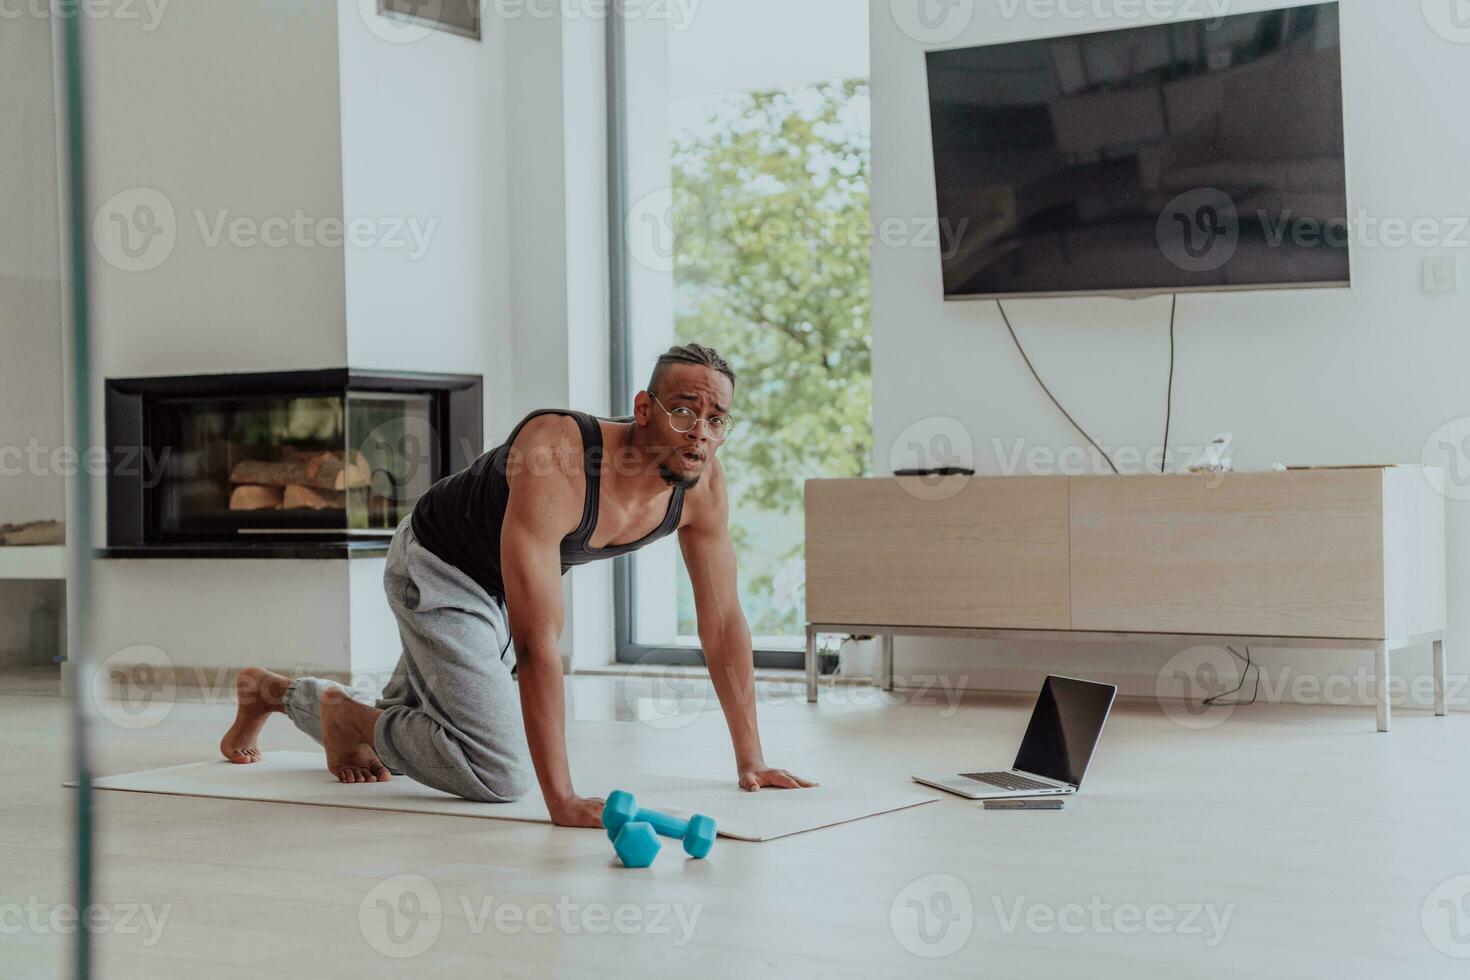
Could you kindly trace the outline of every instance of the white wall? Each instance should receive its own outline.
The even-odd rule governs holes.
[[[107,377],[341,367],[347,360],[343,250],[322,244],[312,233],[289,234],[283,247],[208,235],[219,220],[292,221],[299,214],[307,230],[343,213],[336,7],[324,0],[253,0],[249,3],[169,3],[157,19],[84,18],[88,203],[104,224],[92,236],[92,325],[94,341],[94,434],[103,438],[101,381]],[[349,671],[349,574],[344,562],[109,560],[96,563],[93,582],[95,655],[100,659],[137,645],[157,647],[176,667],[263,665]],[[132,238],[145,269],[130,269],[115,220],[134,221],[139,203],[149,205],[161,236]],[[105,541],[105,494],[100,477],[95,485],[97,542]]]
[[[174,560],[142,559],[95,562],[92,584],[92,639],[97,662],[122,653],[116,664],[143,662],[189,670],[257,665],[280,670],[347,673],[353,670],[348,613],[349,562],[340,560],[306,561],[268,560]],[[218,682],[214,673],[198,677],[208,687]]]
[[[1220,432],[1235,434],[1237,469],[1258,470],[1280,461],[1296,464],[1418,462],[1429,434],[1448,420],[1470,414],[1462,376],[1470,357],[1470,287],[1451,297],[1420,292],[1420,261],[1433,254],[1456,257],[1463,283],[1468,268],[1457,250],[1356,248],[1351,290],[1184,295],[1180,299],[1172,443],[1202,445]],[[952,419],[972,436],[979,472],[1002,472],[994,445],[1061,449],[1085,445],[1038,390],[1009,340],[993,303],[944,303],[936,248],[879,246],[872,248],[875,447],[879,473],[889,469],[889,447]],[[1433,34],[1416,4],[1344,0],[1342,10],[1350,206],[1380,217],[1467,216],[1463,166],[1470,157],[1470,132],[1458,124],[1470,67],[1470,48]],[[1105,446],[1155,447],[1162,440],[1169,298],[1133,302],[1105,299],[1009,301],[1006,306],[1035,363],[1063,402]],[[887,0],[872,0],[873,218],[933,219],[935,206],[922,45],[899,28]],[[957,643],[899,639],[896,648],[898,673],[944,670],[970,674],[970,687],[1032,689],[1049,670],[1112,678],[1134,693],[1152,694],[1155,670],[1175,651],[1121,647]],[[1141,23],[1089,18],[1028,19],[1028,3],[1010,20],[999,5],[977,3],[967,29],[936,48],[999,42]],[[1470,504],[1449,502],[1450,671],[1470,672],[1465,592],[1470,580]],[[1289,662],[1319,674],[1363,665],[1361,654],[1270,653],[1263,658],[1271,670]],[[1426,652],[1401,656],[1397,670],[1412,678],[1429,669]],[[1280,2],[1243,0],[1230,6],[1231,14],[1279,6]]]
[[[284,247],[233,244],[227,235],[210,244],[217,219],[291,220],[299,213],[310,223],[342,215],[342,173],[336,8],[325,0],[252,0],[248,3],[195,2],[168,4],[158,21],[84,18],[89,204],[108,221],[134,217],[133,204],[165,199],[169,209],[154,208],[160,224],[174,227],[173,249],[159,236],[147,257],[167,257],[147,271],[126,271],[114,265],[116,230],[93,262],[93,324],[100,376],[200,373],[342,366],[347,361],[342,249],[301,243],[293,232]],[[108,203],[124,191],[135,196]]]
[[[487,444],[495,444],[529,408],[565,406],[608,411],[602,54],[602,22],[487,15],[482,42],[383,21],[369,0],[253,3],[169,5],[155,30],[120,22],[88,23],[89,159],[93,200],[100,203],[131,187],[155,188],[176,214],[176,241],[157,268],[129,272],[99,246],[95,286],[100,376],[341,366],[484,374]],[[371,673],[393,663],[400,645],[381,590],[382,558],[348,562],[102,562],[95,583],[104,608],[97,631],[102,656],[155,634],[170,658],[183,666],[257,663]],[[260,218],[274,215],[371,219],[371,242],[334,248],[208,245],[197,230],[194,209]],[[610,570],[598,567],[569,576],[566,656],[602,663],[611,658]],[[259,645],[214,639],[219,631],[248,638],[253,620],[279,604],[304,625]],[[137,194],[113,209],[132,217]]]
[[[346,267],[348,346],[351,364],[485,374],[487,446],[500,443],[524,415],[537,408],[568,407],[604,414],[609,411],[603,21],[590,16],[563,21],[542,16],[497,16],[498,7],[486,4],[482,41],[390,25],[363,15],[360,0],[340,0],[343,184],[345,215],[413,216],[436,223],[429,250],[419,259],[384,249],[348,249]],[[565,659],[580,666],[611,661],[611,568],[595,565],[573,571],[564,582],[567,618],[561,646]],[[396,632],[368,629],[362,619],[382,595],[365,562],[353,562],[353,669],[366,671],[396,655]]]
[[[354,367],[479,374],[484,376],[485,449],[510,426],[513,380],[511,298],[506,87],[509,35],[494,20],[488,21],[482,42],[386,21],[358,0],[338,0],[343,216],[380,222],[373,245],[347,245],[345,256],[347,363]],[[392,668],[402,647],[381,584],[385,559],[353,559],[349,575],[353,672],[376,675]]]
[[[65,517],[65,480],[52,464],[51,452],[64,444],[61,298],[54,83],[50,21],[44,17],[7,18],[0,33],[0,178],[0,401],[0,524]],[[47,597],[54,607],[62,604],[60,582],[0,582],[0,663],[25,662],[31,608]]]
[[[496,435],[497,442],[526,414],[539,408],[571,408],[603,415],[624,410],[610,403],[610,379],[607,263],[604,21],[588,16],[565,20],[528,16],[488,22],[511,36],[507,68],[510,224],[514,376],[510,417]],[[565,663],[579,667],[607,664],[613,657],[611,566],[605,562],[573,569],[562,581],[566,616],[560,647]]]
[[[0,36],[0,183],[0,391],[5,395],[0,419],[0,523],[64,518],[64,483],[44,460],[38,465],[18,454],[32,442],[50,451],[64,442],[62,382],[62,331],[54,85],[50,24],[47,18],[21,17],[8,20]]]
[[[380,245],[346,248],[347,358],[353,367],[484,374],[487,440],[510,416],[510,244],[508,226],[505,76],[508,47],[504,30],[488,29],[480,42],[437,31],[397,33],[374,13],[365,17],[360,0],[338,0],[343,217],[381,220],[386,237]],[[392,236],[390,224],[400,221],[421,228],[422,253],[409,232]]]

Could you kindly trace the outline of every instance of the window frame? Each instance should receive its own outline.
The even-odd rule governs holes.
[[[627,114],[624,25],[622,15],[613,4],[607,13],[605,42],[608,203],[609,320],[610,326],[611,392],[615,405],[628,406],[637,391],[632,361],[631,314],[629,304],[627,250],[625,219],[628,211],[627,170]],[[702,647],[643,644],[634,641],[637,577],[634,567],[636,553],[614,558],[613,589],[615,659],[617,663],[696,666],[707,666]],[[754,649],[755,667],[797,669],[804,667],[804,651],[798,650]]]

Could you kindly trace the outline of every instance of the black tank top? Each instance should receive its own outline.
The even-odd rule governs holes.
[[[410,523],[419,542],[435,555],[469,575],[492,596],[505,596],[500,550],[501,530],[509,499],[507,460],[512,445],[526,422],[545,414],[567,415],[576,420],[582,435],[586,490],[581,522],[559,543],[562,574],[572,567],[633,552],[676,531],[681,517],[684,489],[675,487],[663,522],[639,541],[602,548],[592,547],[589,542],[598,520],[603,438],[597,418],[582,412],[550,409],[533,412],[520,422],[503,444],[477,458],[468,468],[435,483],[415,504]]]

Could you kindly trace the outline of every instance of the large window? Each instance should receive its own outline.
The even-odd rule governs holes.
[[[702,0],[685,20],[626,17],[616,24],[610,47],[615,201],[623,219],[615,223],[615,349],[622,352],[617,396],[625,407],[644,384],[655,356],[672,343],[703,342],[724,354],[739,375],[734,410],[738,429],[720,453],[732,492],[731,528],[740,562],[741,596],[761,663],[797,663],[805,634],[802,487],[807,478],[864,475],[871,459],[870,311],[868,178],[870,152],[866,6],[846,0]],[[627,559],[619,571],[620,659],[693,659],[697,641],[693,599],[674,538]]]

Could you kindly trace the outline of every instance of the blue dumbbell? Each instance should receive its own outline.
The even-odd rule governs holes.
[[[601,819],[610,839],[616,844],[626,828],[636,823],[646,824],[657,834],[681,840],[686,854],[697,859],[705,858],[711,850],[717,833],[716,822],[710,817],[697,814],[686,820],[656,811],[638,808],[634,796],[626,791],[617,790],[610,794],[604,806]]]
[[[651,864],[661,849],[661,844],[652,826],[645,822],[634,821],[623,824],[614,841],[614,848],[625,867],[636,868],[645,868]]]

